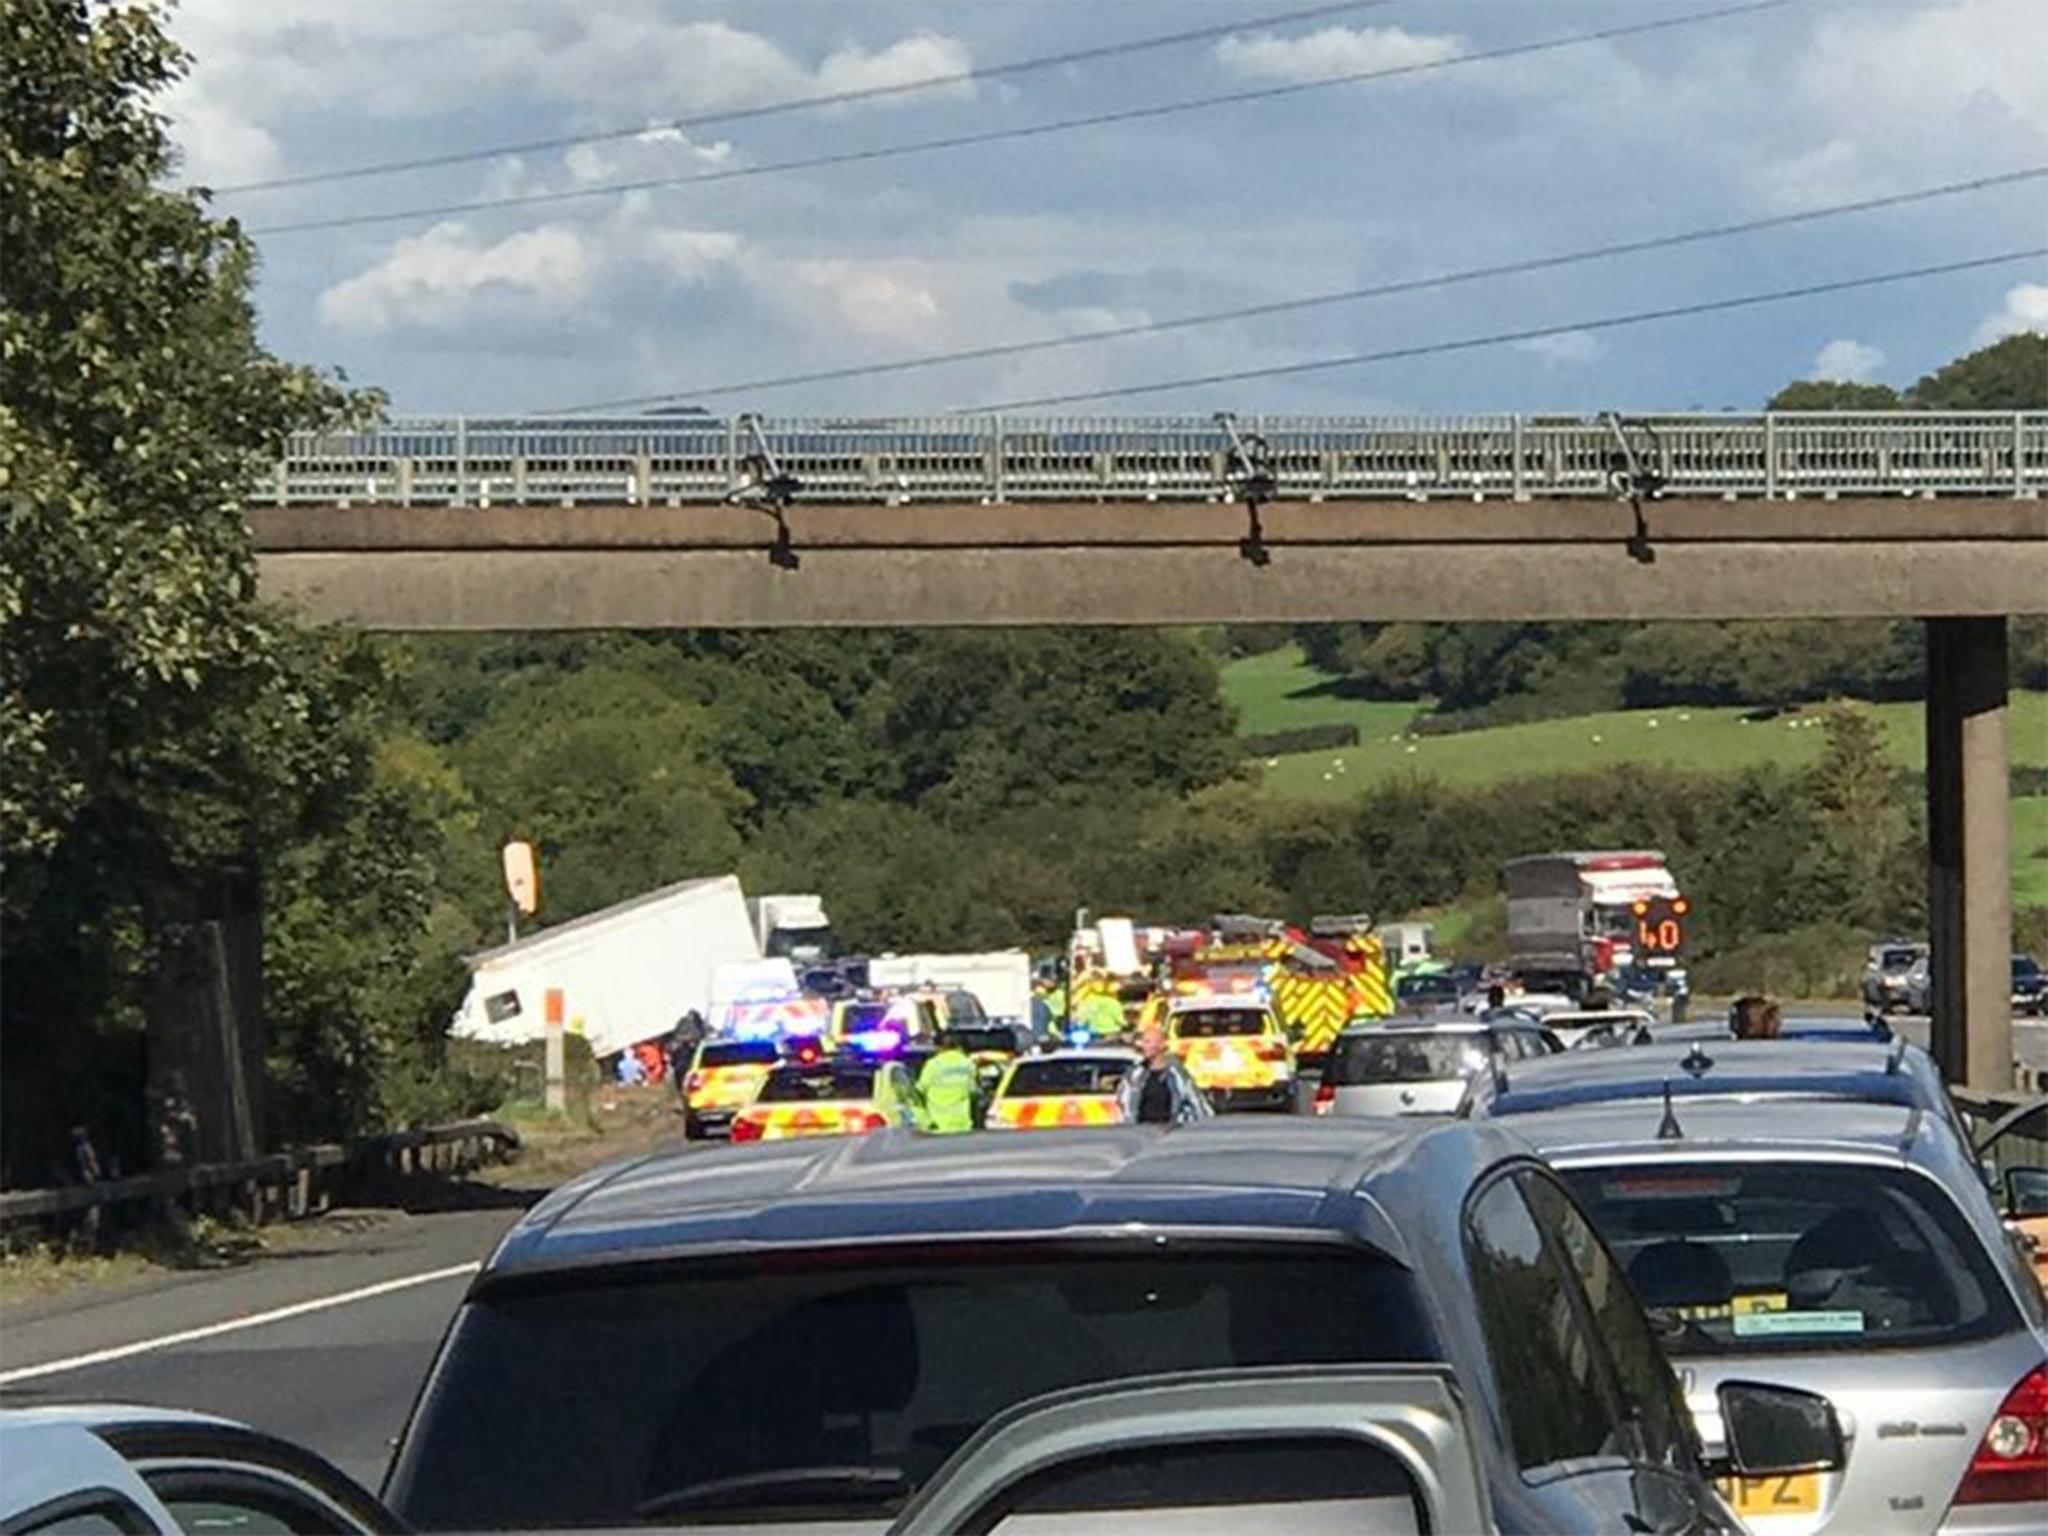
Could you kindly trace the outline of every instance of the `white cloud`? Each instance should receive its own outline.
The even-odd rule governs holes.
[[[1984,346],[2009,336],[2028,332],[2048,334],[2048,284],[2028,283],[2015,286],[2006,293],[2001,309],[1985,320],[1976,334],[1975,345]]]
[[[676,283],[690,285],[703,282],[739,255],[743,242],[739,236],[730,232],[677,229],[658,229],[646,237],[646,249],[668,277]]]
[[[818,68],[816,86],[820,94],[859,91],[904,84],[920,79],[966,73],[974,67],[971,52],[963,41],[924,31],[872,53],[852,46],[829,55]],[[903,98],[921,100],[974,97],[975,82],[966,80]]]
[[[789,272],[842,323],[861,337],[904,343],[937,344],[945,339],[950,312],[939,296],[934,272],[929,263],[911,259],[833,259],[800,260],[792,264]]]
[[[1909,183],[1914,175],[2024,163],[2048,146],[2048,72],[2039,61],[2048,54],[2048,6],[1994,0],[1967,0],[1906,8],[1891,5],[1818,10],[1810,41],[1795,56],[1783,102],[1785,139],[1818,145],[1790,155],[1774,155],[1764,181],[1781,204],[1834,200]]]
[[[173,136],[182,153],[181,181],[202,186],[228,185],[275,176],[284,166],[283,150],[274,134],[242,115],[233,104],[219,98],[189,78],[165,94],[164,107],[172,123]]]
[[[1379,28],[1334,26],[1295,36],[1227,37],[1214,50],[1218,63],[1232,73],[1257,79],[1297,82],[1378,71],[1436,62],[1459,55],[1464,47],[1462,40],[1452,35],[1412,33],[1398,27]]]
[[[659,10],[591,5],[477,8],[457,3],[426,5],[391,0],[353,0],[346,5],[237,0],[189,0],[171,16],[171,31],[194,53],[193,75],[165,98],[175,137],[188,154],[188,179],[228,185],[293,169],[276,150],[280,127],[322,112],[341,111],[368,120],[415,122],[465,107],[516,102],[532,107],[566,107],[583,126],[607,127],[623,116],[659,119],[970,71],[974,60],[966,42],[924,29],[874,48],[844,45],[812,65],[767,36],[716,20],[685,21]],[[878,99],[877,107],[974,96],[973,80],[937,90]],[[690,157],[716,162],[731,146],[683,141]],[[641,135],[635,147],[654,147],[661,141]],[[599,162],[586,155],[578,163],[585,171]]]
[[[589,290],[594,261],[577,231],[554,224],[516,233],[494,242],[479,241],[461,223],[442,223],[419,236],[399,239],[385,258],[367,271],[328,288],[318,300],[322,321],[337,330],[358,334],[375,334],[412,325],[444,329],[471,317],[480,302],[508,299],[554,314],[579,302]]]
[[[1811,377],[1822,380],[1867,383],[1874,380],[1885,361],[1885,353],[1875,346],[1852,339],[1843,338],[1830,341],[1822,347],[1813,362]]]
[[[1600,345],[1597,338],[1587,331],[1574,330],[1527,340],[1515,344],[1517,348],[1539,358],[1549,367],[1582,366],[1595,360],[1600,354]]]

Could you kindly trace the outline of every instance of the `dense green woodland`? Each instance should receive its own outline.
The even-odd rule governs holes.
[[[1221,909],[1402,911],[1493,893],[1501,858],[1563,844],[1652,843],[1669,849],[1699,900],[1706,953],[1767,956],[1789,983],[1870,929],[1914,927],[1922,900],[1917,795],[1886,763],[1866,718],[1842,712],[1817,768],[1715,777],[1623,770],[1460,793],[1418,780],[1336,809],[1271,803],[1245,778],[1216,670],[1221,657],[1285,640],[1286,632],[894,632],[400,640],[305,628],[259,604],[237,494],[291,430],[375,413],[378,399],[267,355],[255,339],[253,247],[199,195],[163,191],[174,165],[153,100],[184,60],[147,13],[64,0],[0,0],[0,368],[0,752],[9,766],[0,788],[2,1181],[62,1178],[71,1125],[130,1170],[154,1158],[144,1088],[209,970],[207,939],[259,917],[271,1142],[320,1138],[473,1107],[442,1060],[441,1030],[465,983],[460,956],[502,934],[496,848],[515,834],[540,845],[547,921],[561,921],[669,880],[738,868],[751,888],[819,890],[855,946],[940,947],[1055,942],[1078,904],[1186,919]],[[1918,684],[1918,633],[1910,626],[1353,626],[1310,627],[1300,637],[1350,688],[1437,699],[1441,728],[1507,712],[1657,701],[1910,695]],[[2048,339],[2020,336],[1921,381],[1908,404],[2048,405]],[[2044,653],[2038,629],[2016,646],[2016,668],[2038,682]]]

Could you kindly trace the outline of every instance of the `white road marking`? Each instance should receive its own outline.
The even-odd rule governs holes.
[[[76,1356],[0,1372],[0,1386],[106,1363],[367,1300],[407,1289],[472,1274],[480,1268],[480,1262],[474,1261],[414,1274],[223,1321]]]

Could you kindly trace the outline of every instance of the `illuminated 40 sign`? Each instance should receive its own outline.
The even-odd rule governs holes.
[[[1683,950],[1686,923],[1691,907],[1684,897],[1653,897],[1633,902],[1634,932],[1634,947],[1637,963],[1652,965],[1674,965]]]

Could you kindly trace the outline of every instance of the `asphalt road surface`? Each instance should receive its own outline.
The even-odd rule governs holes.
[[[319,1450],[372,1490],[381,1480],[389,1449],[475,1266],[519,1213],[515,1206],[494,1208],[391,1218],[361,1232],[259,1258],[241,1269],[181,1273],[149,1283],[14,1305],[0,1313],[0,1405],[17,1406],[57,1402],[129,1402],[198,1409],[241,1420]]]

